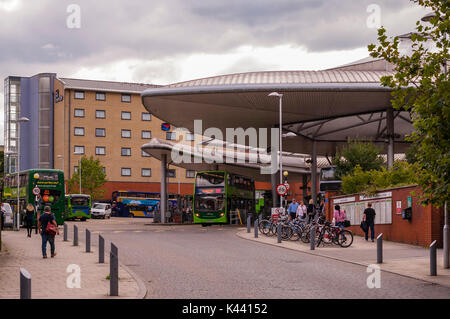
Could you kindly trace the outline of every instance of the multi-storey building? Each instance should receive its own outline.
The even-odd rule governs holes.
[[[171,140],[176,137],[172,130],[166,131],[162,129],[162,121],[151,114],[143,107],[140,94],[145,89],[157,86],[149,84],[127,83],[59,78],[53,73],[43,73],[30,77],[9,77],[5,79],[5,173],[15,173],[17,166],[17,151],[20,144],[20,170],[35,168],[52,168],[64,170],[67,181],[78,168],[79,159],[83,156],[98,158],[104,167],[108,181],[105,185],[106,192],[105,199],[111,198],[112,190],[132,190],[160,192],[161,163],[141,150],[141,146],[154,137]],[[169,167],[169,193],[192,194],[194,172],[174,167]],[[27,117],[30,122],[20,123],[16,120],[20,117]]]

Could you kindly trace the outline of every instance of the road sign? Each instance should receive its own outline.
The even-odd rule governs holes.
[[[40,189],[38,187],[34,187],[32,192],[34,192],[32,193],[36,196],[40,194]]]
[[[287,193],[287,189],[285,185],[283,184],[279,184],[278,186],[277,184],[276,190],[278,194],[278,195],[283,196]]]

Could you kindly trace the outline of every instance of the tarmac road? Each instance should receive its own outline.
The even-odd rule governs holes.
[[[100,232],[107,241],[112,241],[119,247],[119,260],[134,271],[145,283],[148,289],[147,298],[217,299],[259,298],[263,299],[282,298],[304,299],[309,298],[368,298],[372,299],[389,298],[450,298],[450,288],[388,273],[381,273],[381,288],[368,289],[367,283],[368,273],[365,267],[259,243],[242,239],[236,236],[237,228],[224,226],[201,227],[200,225],[166,226],[148,225],[149,220],[114,218],[110,220],[99,220],[77,223],[81,230],[87,226],[94,234]]]

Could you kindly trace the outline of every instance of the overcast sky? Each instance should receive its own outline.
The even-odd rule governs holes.
[[[388,29],[389,35],[396,35],[413,31],[416,21],[427,12],[408,0],[200,0],[77,0],[0,0],[0,79],[10,75],[29,76],[43,72],[54,72],[59,76],[103,80],[166,84],[203,77],[229,73],[268,70],[316,70],[340,65],[368,56],[367,45],[376,41],[377,28],[371,28],[375,11],[367,11],[371,4],[377,5],[380,10],[380,23]],[[75,11],[68,10],[70,4],[78,4],[80,11],[79,21]],[[3,142],[3,111],[0,115],[0,137]],[[1,84],[0,100],[3,101],[3,80]],[[79,23],[81,28],[71,28]]]

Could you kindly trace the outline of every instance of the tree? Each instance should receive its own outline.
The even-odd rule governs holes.
[[[332,161],[333,165],[336,165],[336,176],[339,178],[349,174],[359,165],[362,171],[380,170],[384,162],[383,158],[380,157],[380,152],[381,150],[371,143],[366,143],[355,141],[351,142],[342,149],[338,151]]]
[[[81,160],[81,179],[82,193],[87,194],[91,196],[91,198],[96,199],[103,196],[106,190],[100,189],[107,181],[105,173],[103,167],[98,159],[94,159],[92,155],[89,159],[84,155]],[[68,187],[70,193],[79,193],[79,181],[80,177],[79,173],[80,171],[80,167],[77,172],[68,180]]]
[[[449,107],[450,97],[450,89],[447,64],[449,60],[449,43],[448,36],[450,29],[450,1],[434,0],[411,0],[416,4],[432,10],[436,16],[427,23],[416,22],[416,32],[411,34],[411,54],[403,54],[399,49],[399,37],[388,38],[383,27],[378,30],[378,45],[372,44],[368,47],[372,57],[380,57],[394,65],[394,74],[381,79],[383,85],[392,89],[393,107],[398,110],[405,110],[411,113],[415,130],[408,138],[416,149],[414,160],[419,165],[416,174],[418,183],[421,187],[423,192],[422,200],[424,204],[433,204],[438,207],[443,205],[449,196],[450,190],[449,180],[450,166],[450,111]]]

